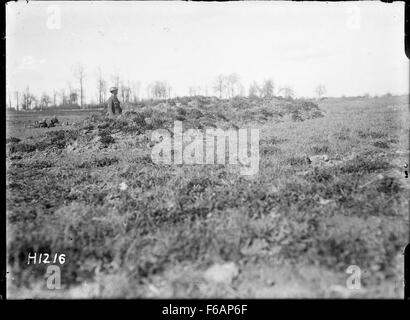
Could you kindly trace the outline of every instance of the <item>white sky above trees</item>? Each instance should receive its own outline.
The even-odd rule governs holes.
[[[12,92],[30,87],[30,91],[37,95],[46,92],[51,95],[53,91],[68,87],[68,81],[74,87],[78,86],[71,67],[81,62],[85,69],[85,101],[96,101],[97,94],[96,71],[99,66],[108,81],[108,86],[112,86],[111,75],[118,73],[122,79],[142,82],[141,94],[146,95],[146,85],[156,80],[166,80],[172,85],[174,95],[187,95],[189,86],[203,86],[211,95],[213,81],[218,74],[237,73],[246,89],[254,81],[261,82],[268,77],[275,81],[275,92],[279,87],[287,85],[293,88],[297,96],[314,96],[314,90],[318,84],[325,84],[329,96],[376,94],[380,95],[389,92],[396,94],[407,94],[409,83],[409,64],[404,52],[404,2],[388,4],[377,2],[338,3],[276,2],[197,3],[187,2],[106,2],[31,2],[6,3],[6,68],[8,90]],[[62,22],[57,30],[48,28],[54,22],[49,6],[59,7]]]

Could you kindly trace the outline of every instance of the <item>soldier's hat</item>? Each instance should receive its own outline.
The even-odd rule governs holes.
[[[118,91],[118,88],[116,87],[111,87],[109,91],[111,92]]]

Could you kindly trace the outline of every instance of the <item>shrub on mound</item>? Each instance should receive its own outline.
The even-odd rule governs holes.
[[[28,153],[36,150],[43,151],[49,149],[64,149],[68,144],[77,139],[79,134],[78,130],[59,130],[57,131],[51,131],[47,132],[36,141],[32,142],[11,142],[8,148],[10,153],[20,152],[24,152]]]
[[[100,139],[101,140],[99,140],[102,145],[106,147],[107,146],[115,142],[114,138],[110,135],[110,132],[106,129],[105,129],[98,133]]]
[[[122,116],[114,118],[110,118],[103,115],[94,115],[88,118],[85,122],[83,128],[89,131],[96,128],[108,130],[111,134],[121,131],[121,132],[142,134],[146,131],[172,127],[174,121],[180,121],[200,124],[198,128],[206,126],[211,123],[217,126],[223,126],[227,124],[238,124],[238,122],[266,122],[273,119],[277,120],[287,115],[294,121],[302,121],[323,116],[322,112],[315,103],[303,100],[282,100],[275,97],[267,99],[255,97],[251,98],[245,97],[236,97],[229,99],[219,99],[215,97],[208,97],[197,96],[193,97],[181,97],[165,100],[157,100],[145,101],[143,106],[132,105],[130,110],[124,112]]]
[[[21,143],[10,143],[8,147],[8,149],[10,153],[23,152],[28,153],[32,152],[36,150],[36,148],[34,145],[27,143],[23,143],[23,142]]]

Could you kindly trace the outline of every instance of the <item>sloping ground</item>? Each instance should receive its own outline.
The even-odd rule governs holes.
[[[403,163],[408,155],[408,102],[393,97],[388,100],[323,101],[320,106],[301,101],[294,102],[239,99],[224,101],[200,97],[145,105],[116,119],[94,116],[67,131],[49,132],[40,137],[8,143],[8,182],[7,186],[9,266],[10,270],[9,295],[16,297],[343,297],[401,297],[402,262],[400,252],[407,241],[408,180],[403,179]],[[245,180],[233,166],[188,166],[157,165],[151,162],[149,136],[152,129],[170,127],[175,119],[183,121],[185,127],[204,128],[211,124],[221,127],[239,126],[258,123],[261,130],[259,175]],[[28,251],[66,253],[67,261],[62,267],[62,291],[45,290],[45,265],[26,266]],[[348,276],[345,272],[349,265],[358,265],[362,271],[362,290],[348,290],[345,285]],[[325,153],[326,161],[308,161]],[[262,119],[263,107],[270,112]]]

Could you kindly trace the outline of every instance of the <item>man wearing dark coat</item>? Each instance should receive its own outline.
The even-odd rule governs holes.
[[[118,115],[122,113],[122,109],[120,105],[120,102],[117,97],[118,92],[118,88],[114,87],[112,87],[111,86],[110,91],[112,94],[108,100],[107,101],[107,112],[109,116],[111,116]]]

